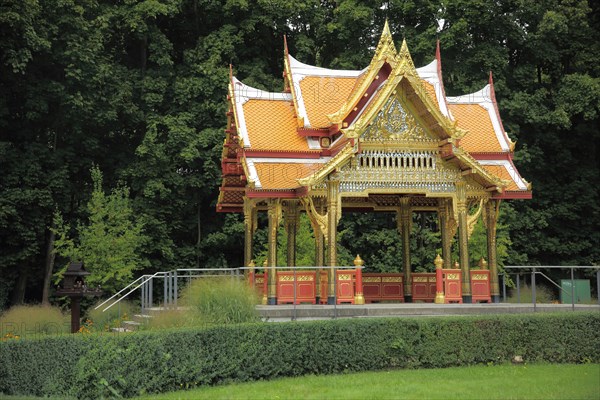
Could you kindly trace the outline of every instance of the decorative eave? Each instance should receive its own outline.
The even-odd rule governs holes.
[[[502,119],[501,119],[495,94],[494,84],[493,79],[492,71],[490,69],[489,75],[490,97],[493,105],[494,111],[502,133],[509,144],[509,151],[513,154],[517,142],[513,142],[508,136],[503,126]]]
[[[286,36],[284,36],[284,85],[285,83],[284,91],[291,93],[291,95],[297,122],[297,128],[303,128],[305,124],[304,117],[302,117],[299,108],[299,104],[296,91],[296,88],[294,84],[290,60],[290,55],[288,49]]]
[[[386,62],[393,70],[397,63],[397,53],[389,27],[388,21],[386,20],[383,31],[371,62],[367,68],[364,76],[359,85],[354,91],[352,96],[343,104],[338,112],[327,116],[333,125],[337,125],[344,129],[343,122],[355,108],[368,91],[377,80],[383,81],[382,76],[379,75]],[[383,70],[383,75],[387,78],[388,72]]]
[[[306,177],[297,180],[300,185],[305,186],[313,186],[323,182],[330,173],[334,172],[337,168],[342,166],[357,150],[350,141],[344,147],[341,151],[340,151],[326,163],[325,163],[321,169]]]
[[[493,188],[500,193],[508,186],[509,182],[504,180],[502,180],[487,171],[467,152],[459,148],[454,150],[454,154],[456,158],[461,165],[461,170],[470,172],[482,178],[484,184],[487,188]],[[487,187],[485,184],[487,182]]]
[[[396,58],[396,65],[387,81],[379,91],[373,95],[376,98],[368,104],[355,122],[347,128],[340,130],[350,138],[358,138],[375,117],[390,96],[395,95],[399,87],[406,92],[407,87],[402,85],[408,84],[419,100],[427,110],[427,113],[433,117],[432,123],[428,124],[427,128],[437,134],[441,140],[448,139],[458,140],[464,136],[467,132],[457,126],[456,121],[452,121],[439,111],[439,105],[435,104],[427,93],[415,67],[411,57],[405,40],[403,40],[402,46],[400,52]],[[410,93],[404,93],[407,97],[411,95]]]

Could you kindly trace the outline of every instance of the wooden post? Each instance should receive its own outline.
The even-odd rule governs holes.
[[[356,268],[355,273],[356,284],[355,291],[355,304],[360,305],[366,304],[363,293],[362,274],[362,267],[364,262],[358,254],[354,260],[354,264]]]
[[[268,275],[268,304],[273,305],[277,304],[276,298],[277,280],[276,268],[277,262],[277,235],[279,220],[281,213],[281,204],[279,199],[270,199],[268,203],[268,267],[272,269]]]

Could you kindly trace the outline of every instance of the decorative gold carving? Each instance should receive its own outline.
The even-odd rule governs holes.
[[[459,274],[453,273],[448,273],[450,274],[446,274],[446,278],[450,280],[458,280],[459,278]]]
[[[301,282],[310,282],[314,281],[314,277],[312,274],[308,275],[300,273],[295,274],[297,276],[285,274],[287,275],[279,275],[277,279],[281,282],[294,282],[292,281]]]
[[[402,277],[382,277],[382,282],[386,283],[386,282],[390,283],[395,282],[403,282],[403,281]],[[364,279],[363,280],[364,282]]]
[[[414,277],[412,278],[413,282],[420,283],[424,283],[428,282],[428,277]]]
[[[479,218],[481,216],[484,205],[487,201],[487,199],[481,199],[478,207],[474,214],[468,216],[467,221],[468,238],[470,239]]]
[[[488,275],[486,274],[472,274],[471,279],[474,280],[487,281],[488,279]]]
[[[425,141],[433,143],[437,143],[438,138],[433,138],[427,135],[423,129],[416,121],[412,115],[406,111],[399,99],[394,96],[392,96],[380,111],[372,124],[367,127],[361,137],[361,141],[367,142],[373,141],[382,143],[392,141]]]
[[[381,278],[379,277],[363,277],[363,283],[377,283],[381,282]]]
[[[339,274],[338,277],[338,281],[347,281],[352,279],[352,275],[350,274]]]
[[[297,179],[298,183],[303,186],[314,186],[320,184],[337,168],[344,164],[356,151],[355,147],[351,143],[347,143],[342,150],[338,153],[326,163],[325,163],[323,167],[314,173],[304,178]]]
[[[387,20],[386,22],[373,57],[367,70],[357,89],[353,93],[351,97],[341,106],[340,110],[335,113],[328,115],[329,120],[334,124],[341,124],[344,119],[353,109],[366,92],[368,88],[374,80],[379,79],[377,74],[386,62],[393,68],[397,63],[397,53]]]
[[[306,196],[301,198],[301,200],[305,208],[308,217],[314,230],[319,230],[323,236],[326,242],[328,242],[328,228],[327,230],[328,223],[328,219],[327,212],[323,215],[318,212],[315,208],[313,198],[310,196]]]

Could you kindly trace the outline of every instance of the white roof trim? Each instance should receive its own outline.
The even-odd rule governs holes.
[[[293,74],[298,74],[306,76],[340,77],[357,77],[367,70],[365,69],[361,70],[337,70],[314,66],[302,63],[290,55],[289,54],[290,66]]]
[[[246,163],[249,175],[250,175],[248,178],[250,182],[254,182],[256,188],[262,188],[262,187],[256,168],[252,159],[245,159]]]
[[[491,97],[491,86],[488,84],[479,91],[469,94],[453,97],[447,97],[448,103],[455,104],[477,104],[483,107],[488,113],[497,139],[503,151],[509,152],[511,147],[506,135],[503,131]]]
[[[439,108],[442,113],[447,117],[452,117],[447,107],[442,88],[442,83],[439,78],[438,71],[438,62],[435,58],[431,63],[425,66],[416,69],[418,74],[420,78],[426,81],[431,84],[434,88]]]
[[[261,100],[269,100],[292,101],[292,96],[288,93],[276,93],[264,91],[244,84],[235,77],[233,77],[234,104],[238,118],[239,132],[244,144],[244,148],[250,148],[251,144],[247,130],[243,106],[245,103],[252,99]]]
[[[301,62],[290,55],[288,55],[292,77],[292,83],[297,97],[298,113],[298,117],[303,118],[305,128],[311,128],[310,120],[309,120],[303,99],[303,94],[299,83],[306,77],[311,76],[326,77],[355,78],[362,74],[367,69],[359,70],[336,70],[313,66]]]
[[[314,150],[321,150],[320,140],[319,142],[319,140],[312,137],[307,137],[307,140],[309,149]]]
[[[332,157],[321,157],[316,159],[286,158],[261,158],[254,157],[250,158],[247,158],[248,163],[252,163],[254,169],[254,163],[276,163],[293,164],[316,164],[325,163],[329,161]]]
[[[517,171],[511,161],[505,160],[478,160],[479,164],[483,166],[501,166],[505,168],[520,190],[527,190],[528,186],[526,182],[522,178]]]

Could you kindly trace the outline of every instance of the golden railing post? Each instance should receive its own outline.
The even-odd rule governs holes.
[[[248,281],[251,288],[254,288],[255,284],[255,264],[254,260],[250,260],[249,264],[247,266],[249,267],[248,274]]]
[[[445,302],[444,288],[443,277],[443,260],[438,253],[434,261],[435,266],[436,270],[436,296],[434,302],[437,304],[444,304]]]
[[[354,300],[356,305],[364,305],[365,301],[363,293],[362,276],[362,266],[364,265],[364,261],[357,255],[353,262],[356,268],[355,273],[356,281],[355,296]]]
[[[268,275],[269,277],[268,270],[268,262],[266,258],[263,264],[264,271],[263,276],[263,290],[262,305],[267,305],[268,303]]]
[[[488,263],[487,262],[483,257],[481,257],[478,263],[479,268],[482,270],[487,270]]]

